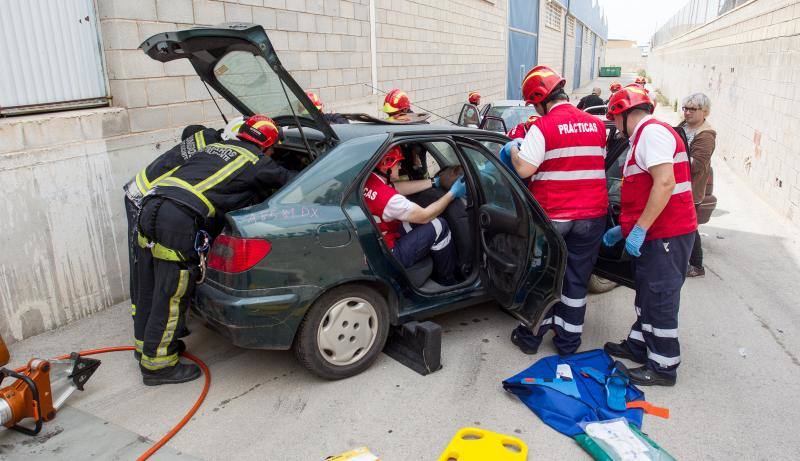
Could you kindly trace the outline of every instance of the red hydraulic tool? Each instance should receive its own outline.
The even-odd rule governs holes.
[[[53,419],[57,411],[75,390],[82,390],[86,382],[100,365],[100,361],[83,357],[73,352],[68,359],[56,360],[31,359],[27,366],[16,371],[0,367],[0,386],[6,378],[16,378],[13,383],[5,387],[0,387],[0,424],[28,435],[36,435],[41,431],[42,423]],[[31,429],[18,424],[26,418],[32,418],[35,426]],[[0,338],[0,352],[6,349]],[[6,352],[4,363],[9,359]]]

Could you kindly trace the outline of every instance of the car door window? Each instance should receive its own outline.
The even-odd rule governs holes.
[[[459,165],[460,163],[453,146],[450,143],[442,141],[438,141],[434,142],[425,143],[429,152],[434,152],[440,159],[444,161],[444,165],[437,165],[437,167],[442,169],[448,166]],[[434,175],[434,171],[429,174]]]
[[[469,146],[462,146],[462,150],[475,171],[479,173],[477,176],[485,203],[499,207],[508,212],[517,213],[517,207],[513,195],[513,189],[509,180],[500,169],[481,152]]]

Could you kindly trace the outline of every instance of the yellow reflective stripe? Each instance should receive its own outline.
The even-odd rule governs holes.
[[[136,306],[135,304],[131,304],[131,314],[134,318],[136,315]]]
[[[149,248],[154,258],[162,260],[181,262],[186,259],[178,252],[158,243],[151,242],[140,234],[137,234],[137,240],[140,247],[144,249]],[[153,243],[151,248],[151,243]]]
[[[187,182],[178,178],[177,178],[171,176],[164,179],[161,183],[161,185],[170,185],[182,188],[192,193],[196,196],[206,205],[209,210],[208,217],[213,217],[215,213],[215,209],[212,203],[207,199],[203,193]]]
[[[151,184],[154,186],[156,185],[164,179],[172,175],[179,167],[180,166],[176,166],[176,167],[170,170],[153,180]]]
[[[146,169],[144,169],[138,173],[137,172],[136,178],[136,182],[137,186],[143,195],[148,193],[150,191],[151,187],[146,175]]]
[[[240,156],[225,166],[196,185],[195,187],[200,193],[207,191],[226,179],[238,170],[249,161],[245,158]]]
[[[194,136],[196,144],[198,150],[203,150],[206,146],[206,144],[202,130],[194,134]]]
[[[177,353],[161,357],[149,357],[144,354],[142,356],[140,363],[141,366],[149,370],[157,370],[177,365],[179,361],[179,358]]]
[[[166,356],[168,346],[173,340],[180,316],[180,305],[182,298],[185,294],[188,286],[189,274],[189,270],[180,270],[178,284],[175,292],[169,301],[169,314],[162,337],[156,352],[157,357],[161,357]]]
[[[135,351],[141,353],[143,349],[143,344],[145,343],[141,340],[136,340],[134,341],[135,345]]]
[[[230,149],[235,151],[246,158],[253,163],[256,163],[258,160],[258,156],[250,151],[246,149],[241,147],[228,144],[214,143],[209,146],[217,146],[220,148]]]

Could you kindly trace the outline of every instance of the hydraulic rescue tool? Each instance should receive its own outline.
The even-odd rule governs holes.
[[[28,435],[37,435],[41,430],[43,422],[53,420],[57,411],[76,390],[82,390],[85,384],[100,364],[100,360],[83,357],[77,353],[72,353],[66,360],[46,360],[34,358],[29,361],[28,365],[16,371],[5,368],[0,369],[0,386],[7,377],[17,379],[10,385],[0,388],[0,424]],[[31,429],[18,424],[26,418],[32,418],[35,426]]]

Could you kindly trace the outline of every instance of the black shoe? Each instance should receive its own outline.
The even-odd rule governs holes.
[[[531,333],[529,329],[522,325],[520,325],[512,331],[511,338],[511,342],[519,348],[524,354],[532,355],[537,354],[540,341],[531,341],[530,338],[535,338],[535,336]]]
[[[623,340],[619,343],[614,343],[608,342],[604,344],[603,350],[608,354],[615,357],[628,359],[637,363],[644,364],[645,360],[637,357],[634,355],[627,343],[627,340]]]
[[[703,266],[697,266],[689,265],[687,272],[687,277],[704,277],[705,275],[705,271]]]
[[[651,386],[655,385],[662,386],[674,386],[676,382],[676,376],[672,376],[659,373],[645,366],[634,368],[621,370],[629,379],[632,384],[643,386]]]
[[[156,386],[164,384],[175,384],[187,382],[197,379],[202,373],[199,367],[195,364],[188,364],[178,363],[177,365],[159,370],[154,370],[141,369],[143,384],[149,386]]]
[[[186,350],[186,345],[182,340],[178,340],[176,341],[177,349],[177,353],[180,354]],[[142,353],[138,351],[134,350],[134,356],[136,361],[139,362],[141,361]]]

